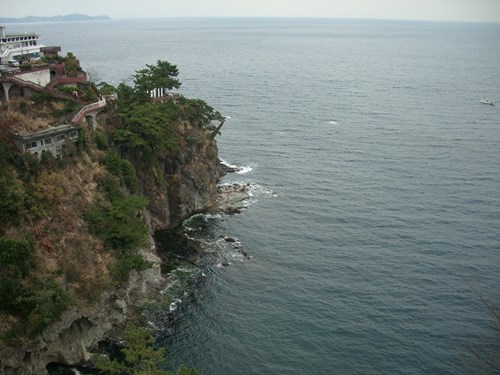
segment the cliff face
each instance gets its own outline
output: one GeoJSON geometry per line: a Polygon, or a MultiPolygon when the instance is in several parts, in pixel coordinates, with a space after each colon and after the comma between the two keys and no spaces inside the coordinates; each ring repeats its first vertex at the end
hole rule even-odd
{"type": "Polygon", "coordinates": [[[92,356],[91,352],[96,349],[98,341],[107,337],[111,337],[122,329],[128,318],[139,307],[144,303],[153,301],[158,298],[160,290],[167,284],[160,271],[160,260],[154,253],[154,245],[149,249],[143,250],[143,256],[154,264],[150,269],[139,273],[132,271],[130,278],[126,285],[121,288],[105,292],[98,303],[91,306],[72,309],[65,312],[58,321],[49,326],[31,343],[17,346],[0,348],[0,374],[17,374],[47,374],[46,366],[51,363],[83,366],[91,363],[92,356]]]}
{"type": "Polygon", "coordinates": [[[181,221],[195,213],[208,210],[215,205],[217,196],[217,183],[220,177],[218,162],[218,151],[216,141],[210,138],[210,134],[207,130],[184,123],[181,130],[181,139],[178,150],[175,154],[160,158],[159,162],[161,175],[155,176],[155,180],[151,182],[151,175],[143,170],[138,169],[139,178],[142,182],[140,186],[140,192],[149,198],[150,202],[149,210],[151,226],[155,230],[175,227],[181,221]]]}
{"type": "MultiPolygon", "coordinates": [[[[179,127],[179,144],[175,151],[160,157],[155,168],[147,170],[141,167],[141,160],[134,160],[134,155],[121,155],[136,167],[138,183],[137,193],[149,198],[149,204],[143,213],[149,229],[150,239],[150,246],[140,250],[142,257],[152,263],[152,267],[140,272],[132,271],[127,282],[119,287],[108,287],[96,302],[83,304],[79,303],[63,313],[61,317],[47,327],[34,340],[23,342],[17,345],[5,346],[0,342],[0,374],[47,374],[46,366],[51,363],[71,365],[85,365],[91,363],[91,353],[96,349],[99,340],[118,336],[131,314],[147,301],[154,301],[160,297],[160,291],[167,285],[167,281],[160,271],[160,263],[152,238],[155,230],[175,227],[184,219],[195,213],[211,209],[217,202],[217,183],[220,177],[217,144],[211,136],[210,131],[201,126],[194,126],[184,121],[179,127]]],[[[78,181],[76,176],[89,175],[88,182],[79,182],[81,191],[68,194],[65,199],[69,201],[73,200],[71,194],[84,195],[84,191],[89,195],[86,200],[81,202],[80,209],[102,199],[94,181],[101,175],[108,173],[94,163],[90,162],[81,166],[77,174],[67,184],[78,181]],[[90,194],[89,186],[93,186],[95,193],[90,194]]],[[[54,255],[47,250],[39,258],[44,257],[46,263],[50,263],[54,255]]],[[[105,268],[110,256],[103,255],[107,260],[101,262],[102,272],[106,273],[105,268]]],[[[54,261],[53,272],[57,271],[65,261],[61,260],[58,264],[54,261]]],[[[101,245],[96,244],[96,253],[105,254],[101,245]]],[[[65,252],[64,237],[61,241],[61,252],[65,252]]],[[[91,262],[87,261],[83,267],[92,267],[91,262]]],[[[70,206],[65,206],[64,202],[60,204],[68,211],[70,206]]],[[[74,284],[81,284],[86,282],[82,279],[74,284]]],[[[85,228],[83,221],[78,219],[81,226],[85,228]]],[[[85,158],[96,157],[85,154],[85,158]]]]}

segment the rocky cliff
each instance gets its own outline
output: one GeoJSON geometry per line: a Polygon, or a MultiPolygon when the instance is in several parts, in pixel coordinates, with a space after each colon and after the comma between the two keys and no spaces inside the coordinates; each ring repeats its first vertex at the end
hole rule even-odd
{"type": "MultiPolygon", "coordinates": [[[[13,103],[0,117],[0,157],[10,180],[0,181],[0,193],[17,203],[18,209],[0,206],[0,233],[10,246],[20,246],[26,242],[31,244],[30,262],[22,265],[8,257],[4,259],[0,248],[0,260],[15,268],[32,267],[28,272],[0,272],[0,282],[16,280],[35,302],[19,313],[14,306],[19,297],[0,305],[0,374],[47,374],[46,366],[54,362],[71,366],[89,365],[99,340],[118,335],[131,315],[145,303],[157,300],[168,281],[161,271],[161,261],[157,254],[153,236],[156,230],[173,228],[190,215],[211,209],[217,202],[217,183],[220,177],[217,146],[212,121],[221,116],[203,102],[190,100],[171,100],[165,103],[152,103],[130,93],[132,89],[126,88],[124,95],[130,100],[108,108],[99,118],[97,129],[83,126],[78,142],[73,145],[66,145],[62,161],[50,157],[37,160],[31,155],[14,150],[7,135],[18,132],[15,121],[29,125],[38,114],[49,112],[36,103],[18,105],[26,112],[21,114],[13,103]],[[129,249],[141,232],[136,220],[143,221],[147,230],[147,244],[135,249],[129,249]],[[52,288],[46,293],[35,285],[41,280],[52,288]],[[22,328],[22,324],[31,325],[34,320],[40,329],[22,328]],[[138,211],[141,199],[147,197],[145,208],[138,211]],[[137,225],[128,232],[127,222],[137,225]],[[65,307],[62,313],[58,310],[60,305],[65,307]],[[58,309],[50,308],[55,303],[58,309]]],[[[50,105],[56,106],[55,100],[51,100],[50,105]]],[[[7,292],[0,288],[4,298],[7,292]]]]}
{"type": "Polygon", "coordinates": [[[99,302],[92,305],[69,309],[55,322],[50,325],[32,341],[16,346],[5,346],[0,349],[0,374],[47,374],[46,366],[52,363],[63,364],[71,366],[81,366],[92,365],[92,352],[96,350],[99,340],[119,335],[125,324],[132,314],[145,303],[158,299],[162,288],[166,286],[166,280],[160,273],[160,260],[155,254],[154,246],[147,250],[143,250],[144,257],[153,262],[152,268],[139,273],[132,270],[128,283],[123,287],[108,290],[103,293],[99,302]]]}
{"type": "Polygon", "coordinates": [[[159,166],[160,176],[151,181],[151,174],[138,168],[138,175],[141,182],[139,191],[150,199],[149,211],[152,229],[162,229],[175,227],[182,220],[195,213],[208,210],[215,205],[217,196],[217,183],[220,177],[217,145],[215,140],[210,138],[210,133],[206,130],[186,123],[178,130],[181,137],[179,144],[180,148],[178,152],[159,158],[159,166]],[[157,180],[165,181],[167,185],[161,183],[157,180]]]}

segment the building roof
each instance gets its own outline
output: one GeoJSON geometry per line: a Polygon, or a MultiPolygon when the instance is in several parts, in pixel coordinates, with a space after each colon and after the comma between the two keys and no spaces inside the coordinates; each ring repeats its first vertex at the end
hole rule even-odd
{"type": "Polygon", "coordinates": [[[80,126],[77,125],[65,124],[64,125],[54,126],[49,126],[48,128],[35,132],[28,133],[24,134],[16,134],[12,137],[18,140],[26,141],[38,139],[56,135],[68,132],[74,130],[80,130],[80,126]]]}

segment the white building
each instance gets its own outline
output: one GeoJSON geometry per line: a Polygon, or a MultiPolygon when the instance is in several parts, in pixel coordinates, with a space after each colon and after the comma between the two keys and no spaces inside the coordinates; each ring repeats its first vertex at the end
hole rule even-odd
{"type": "Polygon", "coordinates": [[[38,44],[39,35],[34,33],[26,33],[9,35],[5,34],[5,27],[0,25],[0,64],[6,64],[10,60],[18,60],[36,58],[41,57],[40,48],[45,46],[38,44]]]}

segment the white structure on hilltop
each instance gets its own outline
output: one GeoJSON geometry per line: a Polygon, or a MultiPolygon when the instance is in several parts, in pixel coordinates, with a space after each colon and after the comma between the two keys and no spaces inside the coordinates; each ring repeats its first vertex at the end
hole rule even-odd
{"type": "Polygon", "coordinates": [[[16,60],[38,58],[41,56],[39,49],[44,46],[38,44],[39,35],[34,33],[22,33],[9,35],[5,34],[5,27],[0,25],[0,64],[6,64],[10,60],[16,60]]]}

